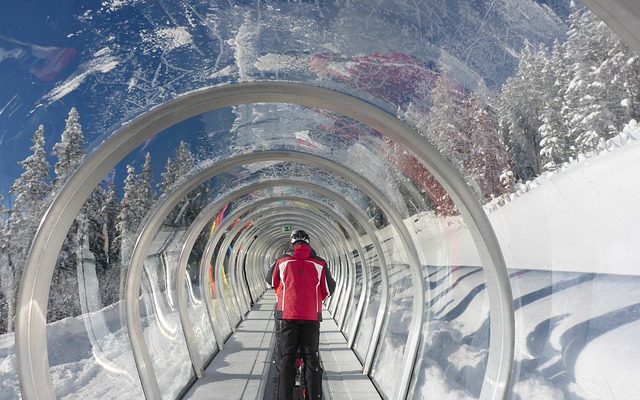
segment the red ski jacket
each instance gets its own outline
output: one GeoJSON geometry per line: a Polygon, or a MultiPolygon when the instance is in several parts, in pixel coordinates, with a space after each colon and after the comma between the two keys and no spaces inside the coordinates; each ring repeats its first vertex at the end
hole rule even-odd
{"type": "Polygon", "coordinates": [[[272,277],[272,285],[276,291],[277,303],[275,314],[276,319],[322,321],[322,302],[333,290],[335,282],[328,282],[327,276],[328,272],[326,261],[314,255],[313,249],[307,244],[303,242],[294,244],[291,255],[280,258],[275,262],[272,277]]]}

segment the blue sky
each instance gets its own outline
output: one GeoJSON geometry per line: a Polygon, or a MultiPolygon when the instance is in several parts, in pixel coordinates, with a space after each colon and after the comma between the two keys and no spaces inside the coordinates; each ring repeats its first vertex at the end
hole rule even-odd
{"type": "Polygon", "coordinates": [[[59,82],[69,76],[77,65],[80,51],[77,47],[74,37],[67,36],[77,27],[78,21],[74,18],[86,5],[99,4],[99,1],[64,0],[52,2],[30,1],[3,2],[0,9],[0,88],[0,146],[2,157],[0,157],[0,192],[7,198],[7,192],[14,179],[20,172],[18,161],[28,156],[31,143],[31,136],[39,124],[44,124],[48,149],[57,141],[64,126],[64,120],[68,111],[72,105],[83,108],[77,104],[66,104],[62,102],[46,107],[38,107],[41,98],[59,82]]]}
{"type": "MultiPolygon", "coordinates": [[[[31,137],[39,124],[44,124],[48,151],[59,140],[67,113],[72,106],[78,109],[89,149],[103,137],[115,130],[120,122],[128,120],[148,108],[173,98],[178,94],[201,87],[237,79],[234,69],[221,79],[213,77],[227,66],[235,67],[233,47],[229,42],[250,11],[256,8],[253,2],[236,2],[237,6],[230,7],[227,2],[163,2],[153,1],[65,0],[47,1],[28,0],[0,3],[0,184],[0,191],[7,203],[10,186],[21,171],[18,162],[28,156],[31,137]],[[145,35],[158,40],[158,34],[169,29],[184,29],[190,36],[190,45],[164,49],[152,40],[144,42],[145,35]],[[78,85],[58,96],[51,95],[74,78],[82,78],[78,85]],[[220,15],[213,29],[210,20],[204,24],[204,15],[220,15]],[[102,54],[102,64],[96,66],[96,54],[102,54]],[[109,61],[116,65],[105,73],[109,61]]],[[[313,10],[314,5],[273,2],[261,2],[262,35],[255,44],[257,53],[308,54],[326,50],[321,40],[334,41],[329,48],[339,46],[364,54],[389,51],[389,46],[405,47],[393,50],[405,52],[427,61],[423,37],[389,41],[388,35],[370,36],[370,29],[365,29],[359,19],[360,5],[331,7],[332,2],[323,3],[323,11],[313,10]],[[312,25],[316,32],[298,33],[283,25],[289,19],[297,24],[312,25]],[[351,27],[343,21],[355,20],[351,27]],[[352,33],[354,40],[345,41],[352,33]]],[[[415,9],[411,8],[411,15],[400,14],[387,20],[389,9],[383,9],[374,18],[385,24],[400,20],[415,25],[415,9]]],[[[154,156],[162,166],[167,154],[176,144],[169,141],[159,148],[154,156]]],[[[441,32],[440,40],[456,38],[465,31],[441,32]]],[[[520,35],[533,35],[539,40],[548,40],[550,35],[523,30],[520,35]]],[[[429,0],[420,3],[427,14],[429,0]]],[[[298,78],[294,73],[281,79],[298,78]]],[[[141,159],[133,153],[129,159],[141,159]]]]}

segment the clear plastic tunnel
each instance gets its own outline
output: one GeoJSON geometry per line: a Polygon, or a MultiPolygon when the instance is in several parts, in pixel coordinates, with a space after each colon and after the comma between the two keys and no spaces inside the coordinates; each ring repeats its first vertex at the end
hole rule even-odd
{"type": "Polygon", "coordinates": [[[226,349],[236,346],[238,327],[271,289],[263,278],[269,266],[285,250],[290,230],[304,227],[337,281],[336,292],[324,305],[358,363],[347,379],[367,379],[382,399],[639,399],[640,311],[638,180],[640,97],[640,9],[621,0],[590,0],[586,6],[567,1],[276,1],[106,0],[102,1],[30,2],[0,6],[0,223],[0,399],[179,399],[206,376],[206,368],[226,349]]]}

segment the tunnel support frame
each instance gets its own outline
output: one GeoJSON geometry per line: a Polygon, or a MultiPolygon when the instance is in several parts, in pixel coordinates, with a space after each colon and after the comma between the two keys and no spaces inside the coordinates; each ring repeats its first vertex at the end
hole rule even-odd
{"type": "MultiPolygon", "coordinates": [[[[50,285],[57,257],[65,237],[58,232],[68,230],[78,212],[93,189],[114,166],[148,138],[183,120],[203,112],[233,105],[264,102],[291,103],[333,111],[364,123],[402,145],[430,170],[451,196],[469,227],[485,271],[491,312],[490,351],[480,399],[505,399],[509,384],[514,350],[514,321],[511,290],[505,262],[495,233],[481,206],[467,185],[452,165],[428,143],[403,122],[378,107],[350,95],[310,85],[286,82],[247,82],[203,89],[188,93],[153,109],[125,125],[88,156],[77,170],[68,179],[47,210],[35,235],[28,255],[18,297],[16,332],[16,345],[18,370],[25,399],[53,399],[55,395],[47,357],[46,328],[46,314],[50,285]]],[[[408,382],[398,392],[398,399],[406,395],[408,382]]],[[[412,342],[406,351],[418,351],[417,342],[412,342]]],[[[143,387],[148,384],[141,375],[143,387]]]]}

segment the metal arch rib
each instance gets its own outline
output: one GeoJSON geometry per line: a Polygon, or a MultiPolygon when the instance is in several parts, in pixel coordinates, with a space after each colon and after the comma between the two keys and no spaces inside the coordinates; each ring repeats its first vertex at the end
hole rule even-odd
{"type": "MultiPolygon", "coordinates": [[[[240,231],[244,228],[240,225],[238,225],[228,232],[228,233],[222,244],[222,248],[226,249],[232,244],[230,243],[240,239],[241,232],[240,231]]],[[[240,287],[241,283],[237,277],[236,266],[234,262],[238,253],[234,253],[229,261],[229,267],[233,277],[232,281],[234,286],[236,287],[236,292],[243,293],[244,291],[242,287],[240,287]]],[[[249,305],[247,303],[245,310],[247,313],[249,305]]],[[[319,223],[319,219],[314,219],[319,223]]],[[[329,229],[327,225],[326,229],[329,229]]],[[[320,233],[315,233],[318,235],[320,233]]]]}
{"type": "MultiPolygon", "coordinates": [[[[317,216],[310,218],[300,214],[284,216],[279,213],[277,214],[271,215],[264,218],[264,221],[278,222],[280,221],[284,222],[289,220],[294,221],[299,221],[299,223],[309,224],[310,221],[313,225],[318,225],[322,226],[325,222],[317,216]]],[[[346,254],[348,250],[346,246],[336,243],[332,236],[321,235],[321,231],[314,232],[314,237],[317,237],[319,242],[324,242],[323,246],[326,250],[330,250],[333,252],[346,254]]],[[[330,229],[329,226],[325,226],[324,230],[335,231],[335,237],[339,236],[339,231],[335,229],[330,229]]],[[[267,230],[269,228],[263,227],[258,232],[267,230]]],[[[345,225],[345,229],[349,229],[349,227],[345,225]]],[[[292,208],[290,212],[294,212],[292,208]]],[[[311,232],[312,226],[309,231],[311,232]]]]}
{"type": "MultiPolygon", "coordinates": [[[[283,210],[301,210],[292,205],[280,207],[262,207],[277,201],[290,201],[302,204],[312,205],[324,212],[323,216],[328,215],[339,220],[338,214],[327,206],[303,197],[293,196],[280,196],[276,198],[264,198],[235,210],[236,212],[228,216],[229,220],[235,219],[239,214],[243,214],[243,220],[250,219],[254,223],[254,227],[245,230],[238,239],[244,243],[247,237],[257,234],[259,225],[264,223],[264,219],[268,217],[266,214],[273,215],[277,215],[281,214],[283,210]],[[260,224],[256,225],[255,221],[260,221],[260,224]]],[[[318,221],[323,227],[326,220],[321,218],[311,221],[311,227],[318,221]]],[[[304,214],[295,213],[296,219],[300,217],[304,217],[304,214]]],[[[305,210],[315,215],[318,212],[310,210],[305,210]]],[[[331,229],[337,233],[337,230],[331,229]]],[[[327,225],[325,229],[329,229],[327,225]]],[[[233,235],[233,231],[229,234],[233,235]]],[[[342,221],[343,225],[346,222],[342,221]]],[[[329,239],[331,236],[327,236],[329,239]]],[[[247,252],[245,247],[245,253],[247,252]]]]}
{"type": "MultiPolygon", "coordinates": [[[[206,247],[203,259],[201,260],[200,273],[202,275],[204,275],[204,271],[206,270],[208,262],[206,260],[210,259],[212,255],[215,243],[219,241],[222,233],[224,230],[232,221],[231,219],[227,219],[227,221],[221,225],[220,229],[217,229],[213,236],[209,240],[206,247]]],[[[225,296],[220,296],[220,299],[223,303],[223,308],[227,318],[231,325],[231,319],[227,312],[227,307],[228,306],[224,305],[226,303],[225,296]]],[[[216,275],[216,282],[222,282],[219,274],[219,269],[216,269],[215,273],[216,275]]],[[[209,292],[204,292],[208,300],[207,304],[210,305],[209,292]]],[[[231,329],[234,329],[234,326],[230,325],[231,329]]],[[[210,310],[209,315],[213,314],[210,310]]]]}
{"type": "MultiPolygon", "coordinates": [[[[289,201],[311,205],[318,209],[338,222],[348,231],[352,237],[357,238],[358,236],[353,228],[347,220],[342,218],[334,211],[330,207],[315,200],[309,199],[299,196],[279,196],[277,199],[269,198],[262,199],[255,202],[246,207],[256,211],[267,212],[273,212],[273,215],[279,214],[287,210],[296,210],[295,206],[264,208],[258,211],[258,208],[263,204],[268,204],[274,201],[289,201]]],[[[253,234],[256,230],[244,234],[245,238],[253,234]]],[[[361,249],[361,244],[358,239],[355,244],[361,249]]],[[[338,230],[334,234],[339,235],[338,230]]],[[[299,215],[304,216],[304,213],[299,215]]],[[[327,238],[330,239],[332,235],[327,238]]]]}
{"type": "MultiPolygon", "coordinates": [[[[295,216],[290,215],[288,216],[289,220],[298,221],[301,223],[309,223],[310,220],[314,224],[318,224],[324,226],[323,230],[335,231],[337,234],[337,230],[334,228],[330,228],[330,225],[325,225],[326,221],[318,216],[308,217],[301,215],[296,214],[295,216]]],[[[337,247],[336,243],[334,243],[330,236],[321,235],[321,231],[317,231],[316,232],[314,228],[315,235],[322,244],[323,238],[327,239],[332,243],[324,243],[325,248],[329,249],[334,247],[335,251],[339,251],[337,247]]],[[[286,219],[280,214],[273,214],[264,217],[263,221],[270,221],[274,222],[283,221],[286,219]]],[[[235,227],[230,233],[237,233],[242,227],[235,227]]],[[[229,244],[229,240],[225,240],[223,247],[227,246],[229,244]]],[[[342,250],[346,252],[346,249],[342,250]]]]}
{"type": "MultiPolygon", "coordinates": [[[[379,203],[381,208],[388,216],[400,234],[408,254],[413,255],[412,265],[414,274],[418,269],[417,253],[400,217],[393,209],[384,204],[384,197],[375,187],[353,172],[340,169],[331,161],[318,156],[292,151],[266,151],[259,153],[238,156],[224,160],[203,169],[180,185],[163,200],[146,219],[133,251],[127,275],[126,299],[135,299],[139,289],[141,280],[140,271],[146,251],[159,227],[175,204],[188,193],[207,179],[237,165],[242,165],[254,162],[286,159],[322,167],[353,182],[358,182],[363,188],[363,192],[379,203]]],[[[143,334],[140,322],[139,302],[126,301],[127,324],[133,353],[143,385],[143,389],[148,397],[155,398],[161,394],[153,369],[151,357],[143,341],[143,334]]],[[[316,191],[321,191],[319,186],[302,181],[282,179],[278,180],[264,181],[245,187],[217,200],[213,208],[219,208],[223,205],[255,190],[272,186],[277,182],[287,185],[294,185],[312,188],[316,191]]],[[[405,377],[408,381],[415,351],[408,351],[405,363],[405,377]]],[[[412,328],[421,327],[423,311],[419,309],[414,314],[415,326],[412,320],[412,328]]],[[[420,289],[416,294],[419,300],[414,302],[414,307],[424,306],[424,301],[419,297],[424,294],[420,289]]],[[[421,274],[419,279],[414,277],[416,287],[422,284],[421,274]]],[[[413,329],[414,339],[419,333],[419,329],[413,329]]],[[[333,200],[341,197],[333,193],[330,198],[333,200]]],[[[417,338],[412,344],[418,345],[417,338]]]]}
{"type": "Polygon", "coordinates": [[[88,156],[83,164],[67,181],[46,212],[31,245],[20,287],[16,328],[16,346],[18,370],[25,399],[54,399],[55,395],[49,372],[46,339],[46,312],[50,285],[57,255],[62,247],[63,237],[59,232],[68,230],[85,200],[108,171],[148,138],[183,120],[203,112],[239,104],[266,102],[290,103],[332,111],[367,124],[403,146],[428,168],[449,193],[469,226],[484,266],[491,311],[490,350],[488,363],[480,399],[505,399],[513,361],[514,343],[514,323],[511,290],[505,264],[497,238],[487,217],[471,191],[451,164],[408,126],[383,110],[352,96],[330,90],[297,83],[279,82],[249,82],[208,88],[186,94],[153,109],[125,125],[88,156]]]}
{"type": "MultiPolygon", "coordinates": [[[[368,373],[371,367],[375,350],[377,346],[386,314],[388,303],[388,285],[386,257],[378,240],[375,234],[371,228],[368,219],[356,211],[356,208],[339,196],[332,196],[331,199],[340,205],[345,209],[352,214],[364,229],[371,239],[381,264],[381,273],[382,287],[381,300],[375,322],[371,340],[371,344],[368,348],[364,364],[364,372],[368,373]]],[[[357,319],[360,320],[362,314],[363,304],[361,301],[357,313],[357,319]]],[[[365,297],[367,289],[363,290],[361,298],[365,297]]],[[[356,333],[355,331],[353,337],[355,339],[356,333]]],[[[366,269],[366,262],[363,264],[366,269]]],[[[353,343],[350,340],[350,347],[353,343]]]]}
{"type": "MultiPolygon", "coordinates": [[[[401,383],[408,386],[418,346],[422,324],[424,301],[423,281],[417,253],[410,236],[401,218],[394,209],[386,205],[384,195],[374,186],[353,171],[339,168],[334,162],[319,156],[290,150],[288,151],[265,151],[258,153],[241,155],[226,159],[202,169],[179,186],[159,203],[143,224],[142,232],[135,245],[127,275],[126,299],[135,299],[140,287],[140,270],[144,255],[155,234],[175,203],[207,179],[237,165],[241,165],[263,161],[276,161],[284,159],[321,167],[352,182],[357,182],[356,186],[376,202],[389,218],[399,235],[409,257],[409,263],[414,282],[415,292],[414,310],[403,364],[404,368],[401,383]]],[[[127,323],[134,357],[146,395],[152,398],[159,396],[159,387],[153,371],[152,361],[144,343],[138,303],[133,301],[126,301],[127,323]]],[[[248,193],[252,190],[245,188],[218,200],[217,208],[230,201],[248,193]]],[[[311,184],[294,180],[288,180],[292,183],[303,186],[311,184]]],[[[270,181],[262,181],[255,186],[269,186],[270,181]]]]}
{"type": "MultiPolygon", "coordinates": [[[[185,303],[185,291],[184,287],[185,275],[189,255],[199,235],[210,220],[213,212],[218,210],[211,207],[217,203],[209,203],[209,204],[203,208],[183,236],[183,245],[182,245],[176,273],[176,278],[178,290],[178,308],[188,349],[197,377],[201,377],[203,372],[203,364],[196,346],[194,337],[192,324],[190,320],[187,316],[187,307],[185,303]]],[[[224,338],[219,337],[218,332],[213,323],[213,319],[209,301],[205,302],[208,306],[206,308],[212,330],[214,334],[218,348],[222,348],[224,338]]],[[[219,229],[223,229],[224,225],[223,223],[219,229]]],[[[206,259],[205,254],[202,259],[206,259]]],[[[236,211],[233,215],[237,214],[236,211]]]]}
{"type": "MultiPolygon", "coordinates": [[[[340,222],[344,229],[348,231],[350,235],[355,235],[355,228],[349,225],[347,221],[340,218],[334,212],[329,213],[340,222]]],[[[295,212],[296,208],[292,206],[285,207],[281,207],[274,209],[279,212],[271,215],[280,215],[284,211],[295,212]]],[[[321,217],[313,219],[311,224],[320,224],[320,227],[324,225],[325,221],[321,217]]],[[[323,211],[328,212],[326,206],[322,206],[315,202],[311,201],[304,203],[309,204],[313,204],[323,211]]],[[[358,236],[354,236],[354,241],[357,247],[361,249],[361,245],[358,240],[358,236]]],[[[349,248],[343,248],[342,250],[345,254],[349,252],[349,248]]],[[[336,235],[339,234],[339,230],[334,229],[333,230],[336,235]]],[[[318,232],[313,236],[321,236],[318,232]]],[[[261,210],[255,210],[256,213],[261,212],[261,210]]],[[[305,212],[313,212],[310,210],[305,210],[305,212]]],[[[304,214],[300,214],[300,217],[304,217],[304,214]]],[[[328,236],[329,239],[334,236],[328,236]]],[[[328,227],[324,228],[328,230],[328,227]]],[[[272,209],[268,209],[269,211],[272,209]]]]}
{"type": "MultiPolygon", "coordinates": [[[[306,215],[298,214],[290,214],[292,221],[299,221],[308,223],[311,225],[319,225],[322,229],[322,231],[331,231],[337,234],[339,230],[330,228],[330,224],[327,224],[325,219],[324,221],[319,214],[309,210],[304,210],[307,212],[313,213],[313,217],[307,217],[306,215]]],[[[255,210],[252,212],[252,216],[258,219],[261,223],[285,221],[286,217],[281,214],[282,211],[287,210],[290,212],[295,212],[295,210],[300,210],[293,207],[285,207],[281,209],[278,209],[279,213],[267,215],[262,214],[261,210],[255,210]]],[[[238,232],[241,228],[236,227],[231,232],[233,233],[238,232]]],[[[321,236],[320,232],[316,232],[314,236],[320,238],[321,236]]],[[[331,238],[328,235],[326,239],[331,238]]]]}
{"type": "MultiPolygon", "coordinates": [[[[127,275],[126,300],[135,299],[140,287],[141,277],[140,273],[146,251],[158,229],[172,208],[181,198],[208,178],[234,166],[253,162],[285,159],[324,167],[333,172],[344,177],[349,177],[364,186],[364,192],[377,201],[383,201],[382,195],[370,184],[365,184],[364,180],[356,175],[350,176],[350,172],[337,168],[334,163],[321,157],[290,151],[267,151],[259,153],[239,156],[221,161],[201,170],[197,174],[179,186],[159,203],[154,210],[143,223],[143,227],[133,250],[127,275]]],[[[153,398],[160,396],[160,389],[154,373],[151,357],[144,343],[142,328],[140,324],[139,302],[133,301],[127,301],[125,305],[127,318],[127,325],[133,353],[146,396],[153,398]]],[[[214,207],[219,208],[224,204],[261,187],[268,187],[274,185],[273,181],[263,181],[253,186],[246,187],[218,200],[214,207]]],[[[397,225],[397,230],[401,232],[406,230],[394,210],[382,204],[381,207],[397,225]]],[[[305,182],[284,179],[283,184],[295,184],[302,186],[316,187],[305,182]]],[[[407,252],[417,254],[412,242],[404,240],[407,252]]],[[[340,198],[335,193],[332,198],[340,198]]],[[[408,238],[408,231],[403,235],[408,238]]],[[[414,271],[417,266],[414,260],[414,271]]],[[[421,300],[419,304],[425,303],[421,300]]]]}
{"type": "MultiPolygon", "coordinates": [[[[363,288],[355,306],[356,310],[355,318],[352,323],[360,321],[365,300],[368,290],[368,285],[365,283],[368,282],[368,261],[362,258],[363,288]]],[[[374,247],[377,250],[381,248],[377,239],[368,225],[369,224],[363,213],[361,214],[356,211],[355,207],[351,206],[347,211],[354,217],[359,224],[363,224],[363,228],[368,235],[372,238],[372,242],[375,242],[374,247]]],[[[344,227],[349,230],[350,235],[357,239],[359,236],[353,227],[345,220],[333,213],[333,218],[338,218],[344,227]]],[[[257,207],[263,202],[268,203],[275,201],[301,199],[298,197],[282,196],[275,199],[264,199],[250,205],[257,207]]],[[[326,206],[311,200],[306,200],[302,202],[306,204],[311,204],[327,212],[326,206]]],[[[357,326],[352,333],[349,343],[349,347],[353,345],[357,330],[357,326]]],[[[359,254],[364,254],[360,240],[356,240],[356,244],[359,254]]],[[[342,208],[346,208],[347,204],[341,204],[342,208]]],[[[381,251],[376,256],[381,259],[381,251]]]]}
{"type": "MultiPolygon", "coordinates": [[[[178,307],[181,311],[180,313],[187,344],[197,376],[202,376],[202,363],[199,353],[195,347],[191,323],[190,319],[185,317],[186,313],[186,305],[184,301],[184,287],[185,273],[187,266],[187,258],[199,234],[206,225],[210,218],[209,217],[215,209],[212,207],[216,203],[211,203],[203,209],[185,234],[184,244],[182,247],[177,271],[178,301],[178,307]],[[181,292],[179,288],[183,288],[181,292]]],[[[259,207],[263,204],[268,204],[276,201],[291,201],[300,202],[306,204],[311,204],[329,214],[330,209],[321,203],[313,200],[298,196],[279,196],[277,199],[267,198],[259,200],[236,210],[225,219],[232,221],[236,215],[240,214],[249,209],[259,207]]],[[[349,211],[364,228],[368,235],[374,239],[374,247],[379,250],[378,258],[382,258],[381,253],[381,248],[370,228],[366,225],[367,219],[357,213],[356,208],[347,203],[342,205],[343,208],[349,206],[348,213],[349,211]]],[[[219,229],[223,232],[227,223],[222,223],[219,229]]],[[[222,346],[222,339],[217,337],[218,346],[222,346]]],[[[209,320],[213,325],[210,309],[207,310],[210,316],[209,320]]],[[[362,304],[359,304],[360,308],[358,315],[362,314],[361,313],[362,304]]],[[[334,218],[338,218],[338,215],[334,213],[334,218]]],[[[213,326],[214,335],[217,331],[213,326]]],[[[342,221],[344,225],[347,221],[342,221]]],[[[210,304],[209,300],[205,304],[210,304]]]]}
{"type": "MultiPolygon", "coordinates": [[[[342,220],[338,215],[327,206],[317,201],[301,196],[296,196],[288,195],[286,196],[279,196],[276,198],[266,198],[258,200],[235,210],[235,211],[224,219],[233,219],[238,215],[261,206],[269,204],[275,201],[288,201],[292,202],[312,205],[337,219],[341,220],[344,225],[347,221],[342,220]]],[[[199,231],[206,224],[206,220],[205,223],[199,223],[199,231]]],[[[352,206],[348,212],[353,213],[356,208],[352,206]]],[[[203,213],[204,215],[211,214],[210,213],[203,213]]],[[[194,241],[191,239],[190,243],[194,241]]]]}

